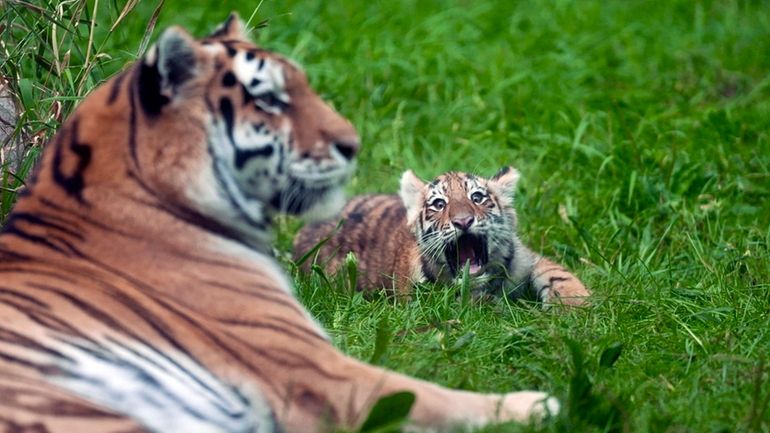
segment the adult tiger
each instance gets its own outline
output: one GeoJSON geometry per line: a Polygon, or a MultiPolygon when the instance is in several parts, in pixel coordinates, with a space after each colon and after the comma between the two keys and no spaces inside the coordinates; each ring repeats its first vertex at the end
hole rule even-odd
{"type": "Polygon", "coordinates": [[[379,396],[404,389],[417,395],[410,417],[414,427],[434,430],[506,419],[524,420],[557,409],[556,402],[540,391],[490,395],[451,390],[367,365],[341,354],[296,300],[283,273],[263,251],[269,249],[269,217],[278,211],[319,216],[332,214],[341,204],[341,188],[350,174],[359,144],[354,128],[313,93],[302,71],[293,63],[246,41],[238,17],[231,16],[215,33],[197,42],[179,27],[166,30],[144,58],[87,97],[51,141],[25,195],[17,203],[0,236],[0,430],[32,432],[301,432],[356,427],[379,396]]]}
{"type": "MultiPolygon", "coordinates": [[[[295,258],[300,258],[322,241],[316,259],[332,272],[338,271],[344,264],[348,253],[355,253],[360,277],[357,281],[358,290],[384,289],[397,295],[408,296],[415,282],[459,283],[463,277],[464,267],[468,266],[468,281],[476,296],[505,294],[515,298],[525,296],[541,301],[544,308],[556,304],[583,305],[591,293],[577,277],[562,266],[534,252],[523,243],[517,234],[518,218],[512,202],[520,172],[511,167],[505,167],[490,179],[463,172],[447,172],[426,183],[407,170],[402,176],[399,195],[366,195],[353,198],[343,209],[338,218],[343,220],[341,226],[333,219],[306,225],[294,239],[295,258]]],[[[303,267],[309,268],[309,260],[303,267]]]]}

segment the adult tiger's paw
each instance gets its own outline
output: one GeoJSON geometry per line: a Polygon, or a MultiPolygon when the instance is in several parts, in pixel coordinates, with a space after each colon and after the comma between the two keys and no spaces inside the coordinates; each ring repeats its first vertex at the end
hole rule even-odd
{"type": "Polygon", "coordinates": [[[498,415],[500,421],[514,420],[521,422],[540,422],[549,417],[557,415],[560,410],[560,403],[556,398],[544,392],[532,391],[521,391],[519,392],[514,392],[503,395],[498,415]]]}

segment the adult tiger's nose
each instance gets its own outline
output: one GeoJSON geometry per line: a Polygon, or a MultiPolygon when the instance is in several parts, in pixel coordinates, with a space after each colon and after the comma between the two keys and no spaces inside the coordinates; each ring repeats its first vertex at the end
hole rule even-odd
{"type": "Polygon", "coordinates": [[[469,216],[456,217],[452,219],[452,224],[458,229],[463,231],[468,230],[474,221],[474,217],[472,215],[469,216]]]}
{"type": "Polygon", "coordinates": [[[351,160],[355,157],[358,152],[360,148],[360,141],[356,138],[352,138],[348,139],[338,139],[334,141],[333,145],[336,150],[347,160],[351,160]]]}

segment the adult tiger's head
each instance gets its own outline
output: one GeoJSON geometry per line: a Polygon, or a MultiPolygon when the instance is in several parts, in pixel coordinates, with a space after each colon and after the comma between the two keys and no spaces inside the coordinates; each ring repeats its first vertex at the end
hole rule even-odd
{"type": "Polygon", "coordinates": [[[254,45],[245,37],[240,19],[234,14],[212,34],[197,41],[179,26],[166,29],[141,60],[84,99],[56,137],[35,183],[58,186],[61,193],[85,206],[117,195],[116,190],[139,201],[161,207],[181,217],[247,241],[266,228],[271,214],[281,211],[321,218],[335,213],[343,204],[342,188],[352,172],[360,141],[352,124],[336,112],[312,90],[303,71],[292,61],[254,45]]]}
{"type": "Polygon", "coordinates": [[[461,276],[467,263],[473,286],[485,284],[504,275],[514,257],[517,241],[515,232],[517,219],[513,203],[513,194],[520,174],[513,167],[504,167],[493,178],[487,179],[460,172],[448,172],[427,183],[416,177],[412,171],[406,171],[401,178],[400,196],[407,210],[408,224],[415,233],[423,261],[423,267],[435,273],[437,278],[451,281],[461,276]]]}

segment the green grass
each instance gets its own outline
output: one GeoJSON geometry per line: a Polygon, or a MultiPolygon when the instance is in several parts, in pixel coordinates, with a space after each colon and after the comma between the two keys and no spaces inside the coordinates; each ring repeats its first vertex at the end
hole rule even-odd
{"type": "MultiPolygon", "coordinates": [[[[397,304],[383,298],[368,301],[340,290],[342,280],[325,281],[318,275],[298,279],[299,296],[329,331],[338,347],[354,356],[453,387],[489,391],[535,388],[553,391],[565,404],[565,414],[540,428],[507,426],[490,431],[770,432],[770,156],[770,14],[764,1],[603,2],[599,0],[534,2],[420,1],[316,1],[265,1],[252,21],[271,20],[255,37],[261,44],[289,55],[304,64],[315,88],[358,126],[365,147],[350,192],[396,191],[398,175],[407,167],[428,178],[452,168],[491,176],[501,165],[513,164],[524,174],[517,200],[522,234],[531,246],[569,265],[595,292],[594,306],[586,310],[543,312],[533,306],[507,303],[467,304],[458,301],[452,288],[420,287],[411,303],[397,304]]],[[[50,1],[43,1],[45,16],[10,0],[0,11],[4,35],[0,73],[14,79],[23,111],[17,134],[49,136],[59,123],[50,108],[59,100],[66,114],[87,91],[136,57],[152,27],[153,2],[142,2],[110,33],[124,3],[99,1],[92,36],[93,3],[75,2],[57,16],[50,1]],[[58,58],[51,48],[52,21],[60,22],[58,58]]],[[[161,8],[156,30],[180,22],[200,35],[236,8],[248,19],[256,6],[238,2],[201,1],[192,6],[170,1],[161,8]]],[[[18,180],[2,172],[0,220],[9,209],[18,180]]],[[[284,220],[279,229],[279,248],[286,250],[298,223],[284,220]]]]}

